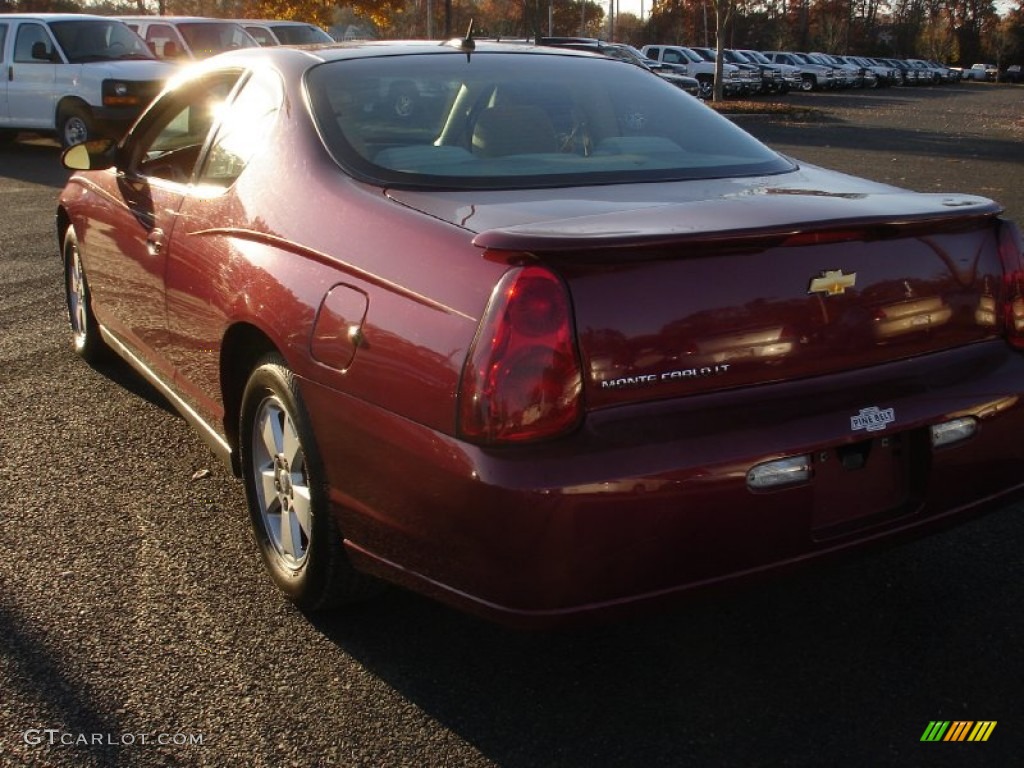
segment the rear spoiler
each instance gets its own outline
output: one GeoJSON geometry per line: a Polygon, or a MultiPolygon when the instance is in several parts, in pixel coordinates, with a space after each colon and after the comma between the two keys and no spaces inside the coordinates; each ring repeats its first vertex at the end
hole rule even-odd
{"type": "Polygon", "coordinates": [[[904,192],[884,193],[836,193],[788,188],[765,189],[712,200],[672,204],[494,229],[479,233],[473,240],[475,246],[497,250],[545,252],[654,247],[672,244],[712,244],[726,242],[734,245],[778,242],[793,238],[822,243],[815,233],[845,233],[850,236],[826,239],[882,239],[972,228],[1003,213],[1003,208],[992,200],[972,195],[904,192]]]}

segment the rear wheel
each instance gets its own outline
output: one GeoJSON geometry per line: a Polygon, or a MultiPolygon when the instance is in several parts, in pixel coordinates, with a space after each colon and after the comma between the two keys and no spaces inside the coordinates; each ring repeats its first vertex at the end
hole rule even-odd
{"type": "Polygon", "coordinates": [[[79,144],[95,137],[95,125],[90,112],[86,107],[78,105],[73,105],[62,108],[58,120],[58,130],[61,143],[64,148],[79,144]]]}
{"type": "Polygon", "coordinates": [[[278,588],[303,610],[319,610],[367,597],[378,589],[377,581],[352,569],[343,550],[342,539],[329,508],[324,471],[303,400],[291,371],[277,354],[266,357],[251,374],[243,396],[239,436],[241,460],[246,495],[255,538],[267,570],[278,588]]]}

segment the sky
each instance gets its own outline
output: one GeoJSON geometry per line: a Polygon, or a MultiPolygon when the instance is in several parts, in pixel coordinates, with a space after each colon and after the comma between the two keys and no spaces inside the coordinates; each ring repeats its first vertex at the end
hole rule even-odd
{"type": "MultiPolygon", "coordinates": [[[[648,16],[654,0],[619,0],[618,9],[619,13],[632,13],[638,17],[641,17],[641,1],[643,4],[643,15],[645,19],[648,16]]],[[[605,9],[607,15],[608,4],[608,0],[597,0],[605,9]]]]}

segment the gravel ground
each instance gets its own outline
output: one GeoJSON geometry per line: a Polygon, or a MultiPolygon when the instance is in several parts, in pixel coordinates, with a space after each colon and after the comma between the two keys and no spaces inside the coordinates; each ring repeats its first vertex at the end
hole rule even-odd
{"type": "MultiPolygon", "coordinates": [[[[53,204],[64,177],[53,144],[35,141],[0,150],[0,479],[0,766],[72,768],[119,766],[634,766],[1011,765],[1024,747],[1022,709],[1024,614],[1021,506],[1010,506],[932,538],[690,604],[667,614],[580,633],[536,635],[507,632],[397,590],[358,610],[310,621],[279,599],[262,573],[247,528],[240,488],[164,402],[121,365],[92,370],[72,355],[65,328],[61,279],[53,233],[53,204]],[[998,720],[992,739],[984,744],[920,744],[927,722],[939,719],[998,720]]],[[[793,97],[826,110],[826,119],[804,124],[736,118],[779,148],[800,158],[918,189],[951,189],[992,195],[1024,221],[1020,124],[1024,89],[980,87],[793,97]]]]}

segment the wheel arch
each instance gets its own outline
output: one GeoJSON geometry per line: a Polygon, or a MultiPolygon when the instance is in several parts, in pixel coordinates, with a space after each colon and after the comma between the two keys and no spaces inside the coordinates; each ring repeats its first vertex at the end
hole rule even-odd
{"type": "Polygon", "coordinates": [[[82,109],[86,111],[88,115],[93,116],[93,109],[88,102],[80,97],[72,95],[68,95],[61,98],[56,104],[54,114],[54,125],[59,129],[61,115],[67,111],[73,109],[82,109]]]}
{"type": "Polygon", "coordinates": [[[71,216],[62,204],[57,208],[55,220],[58,249],[63,261],[63,247],[66,234],[71,227],[71,216]]]}
{"type": "Polygon", "coordinates": [[[231,448],[231,469],[236,476],[241,476],[241,467],[239,453],[239,424],[244,391],[250,375],[262,358],[271,353],[276,353],[284,357],[283,352],[263,330],[247,322],[233,324],[226,332],[221,343],[219,365],[221,388],[224,407],[224,431],[231,448]]]}

